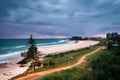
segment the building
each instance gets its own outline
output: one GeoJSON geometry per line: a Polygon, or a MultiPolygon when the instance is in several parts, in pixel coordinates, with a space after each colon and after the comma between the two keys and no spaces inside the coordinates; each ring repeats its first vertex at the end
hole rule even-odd
{"type": "Polygon", "coordinates": [[[107,33],[106,38],[108,40],[117,40],[118,38],[118,33],[107,33]]]}
{"type": "Polygon", "coordinates": [[[112,38],[111,33],[107,33],[106,38],[108,40],[112,38]]]}
{"type": "Polygon", "coordinates": [[[107,46],[107,48],[111,49],[109,48],[115,48],[119,47],[119,41],[120,37],[119,37],[118,33],[108,33],[106,34],[106,38],[107,42],[106,40],[107,46]]]}

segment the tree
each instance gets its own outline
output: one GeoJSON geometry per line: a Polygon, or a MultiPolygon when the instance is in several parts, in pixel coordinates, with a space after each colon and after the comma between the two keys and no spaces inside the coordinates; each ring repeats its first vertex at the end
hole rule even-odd
{"type": "Polygon", "coordinates": [[[35,64],[38,60],[39,59],[38,56],[37,47],[35,45],[35,41],[32,37],[32,35],[31,35],[29,40],[28,43],[30,46],[29,50],[28,48],[27,57],[28,59],[32,60],[32,63],[33,71],[35,71],[35,64]]]}
{"type": "Polygon", "coordinates": [[[28,43],[32,46],[35,46],[35,41],[32,37],[32,35],[30,35],[30,38],[28,43]]]}

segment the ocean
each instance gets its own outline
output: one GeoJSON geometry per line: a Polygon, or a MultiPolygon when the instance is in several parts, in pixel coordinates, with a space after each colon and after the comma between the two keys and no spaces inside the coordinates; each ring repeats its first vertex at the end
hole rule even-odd
{"type": "MultiPolygon", "coordinates": [[[[15,59],[19,58],[21,53],[27,51],[28,47],[29,49],[28,39],[0,39],[0,63],[10,62],[11,61],[15,59]]],[[[39,46],[49,46],[54,45],[65,44],[71,42],[69,40],[57,39],[35,39],[37,48],[39,46]]]]}

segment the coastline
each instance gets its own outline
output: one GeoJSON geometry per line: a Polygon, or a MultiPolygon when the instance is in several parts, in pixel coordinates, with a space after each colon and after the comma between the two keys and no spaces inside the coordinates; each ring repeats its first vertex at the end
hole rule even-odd
{"type": "Polygon", "coordinates": [[[40,53],[43,54],[48,54],[61,53],[65,53],[66,52],[78,50],[84,48],[89,47],[95,45],[99,43],[99,41],[86,40],[82,41],[78,41],[78,43],[72,42],[73,43],[63,44],[51,46],[38,47],[38,51],[42,52],[40,53]]]}
{"type": "MultiPolygon", "coordinates": [[[[7,39],[0,41],[1,46],[0,47],[0,64],[4,63],[8,63],[11,62],[16,59],[20,57],[21,55],[21,53],[26,52],[28,50],[29,46],[28,44],[27,46],[28,39],[20,39],[14,40],[16,39],[11,39],[10,41],[7,39]]],[[[72,41],[61,39],[36,39],[36,45],[37,47],[52,46],[64,44],[67,44],[71,42],[72,41]]]]}
{"type": "MultiPolygon", "coordinates": [[[[46,46],[38,47],[38,51],[42,52],[40,53],[45,55],[47,54],[50,54],[59,53],[71,51],[76,50],[80,50],[78,49],[89,47],[95,45],[99,43],[99,41],[96,41],[86,40],[84,41],[80,41],[77,43],[73,43],[63,44],[51,46],[46,46]]],[[[16,60],[12,61],[13,62],[2,64],[7,67],[4,67],[0,68],[0,72],[1,70],[0,75],[0,79],[5,80],[7,80],[13,77],[23,73],[28,69],[29,65],[30,64],[26,65],[24,66],[26,67],[20,67],[20,65],[19,64],[15,64],[18,62],[22,60],[24,58],[21,57],[16,60]]]]}

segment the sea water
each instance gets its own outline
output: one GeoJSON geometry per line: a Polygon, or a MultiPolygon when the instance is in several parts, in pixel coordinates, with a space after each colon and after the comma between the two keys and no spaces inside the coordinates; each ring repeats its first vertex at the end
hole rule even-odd
{"type": "MultiPolygon", "coordinates": [[[[10,62],[11,61],[15,59],[19,58],[21,53],[27,51],[28,48],[30,47],[28,43],[28,39],[0,39],[0,63],[10,62]]],[[[39,46],[49,46],[53,45],[64,44],[69,43],[69,40],[57,39],[35,39],[37,48],[39,46]]]]}

